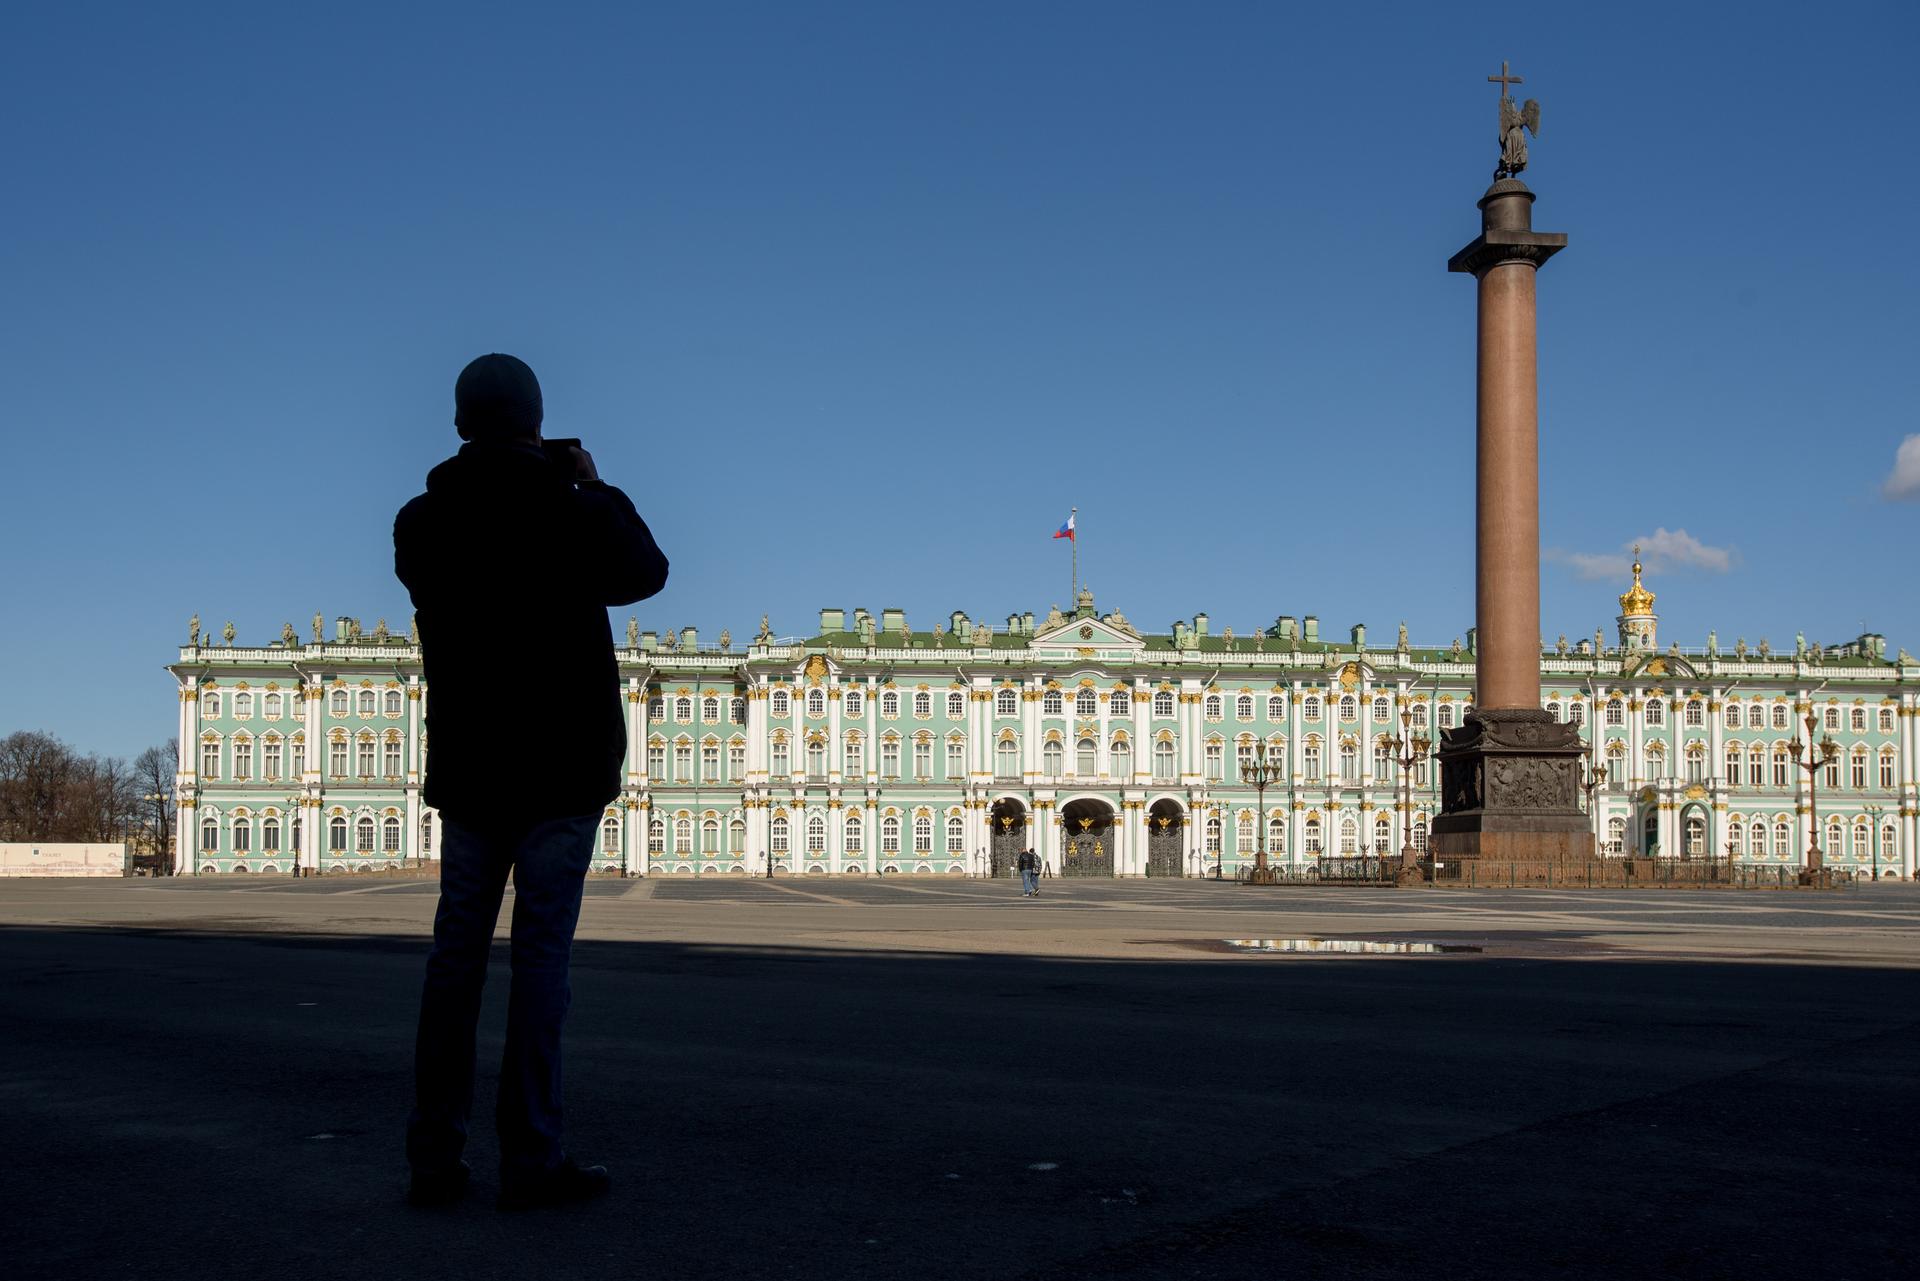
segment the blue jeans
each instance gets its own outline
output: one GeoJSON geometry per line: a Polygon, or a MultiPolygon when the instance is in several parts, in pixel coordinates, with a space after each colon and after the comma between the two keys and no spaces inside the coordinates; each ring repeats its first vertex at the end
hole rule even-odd
{"type": "Polygon", "coordinates": [[[416,1042],[415,1103],[407,1127],[407,1156],[414,1169],[441,1169],[459,1160],[465,1144],[474,1091],[476,1029],[489,954],[508,874],[515,886],[510,949],[512,974],[507,1029],[496,1111],[503,1178],[526,1177],[551,1169],[562,1160],[561,1031],[571,1000],[568,976],[571,948],[600,814],[595,814],[528,824],[468,826],[443,817],[440,897],[434,927],[434,947],[428,959],[416,1042]]]}
{"type": "Polygon", "coordinates": [[[1029,893],[1037,892],[1039,875],[1037,870],[1022,870],[1021,875],[1024,892],[1029,893]]]}

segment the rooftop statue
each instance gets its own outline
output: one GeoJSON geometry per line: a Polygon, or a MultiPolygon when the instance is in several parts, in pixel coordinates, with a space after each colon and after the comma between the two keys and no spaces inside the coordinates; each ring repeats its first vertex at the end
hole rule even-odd
{"type": "Polygon", "coordinates": [[[1489,82],[1499,83],[1502,88],[1499,103],[1499,139],[1501,150],[1500,160],[1494,175],[1495,180],[1517,177],[1528,165],[1526,133],[1530,131],[1538,138],[1541,111],[1537,100],[1528,98],[1522,106],[1516,106],[1509,92],[1511,84],[1523,83],[1522,78],[1508,74],[1508,63],[1503,61],[1501,75],[1487,77],[1489,82]]]}
{"type": "Polygon", "coordinates": [[[198,648],[200,642],[201,622],[199,614],[195,613],[191,617],[189,622],[190,634],[190,646],[198,648]]]}
{"type": "Polygon", "coordinates": [[[1735,652],[1736,657],[1744,659],[1746,656],[1748,647],[1743,637],[1736,639],[1735,652]]]}
{"type": "Polygon", "coordinates": [[[313,616],[311,621],[312,639],[312,644],[320,644],[323,640],[323,615],[317,611],[313,616]]]}
{"type": "Polygon", "coordinates": [[[630,616],[626,624],[626,644],[629,649],[637,648],[639,636],[637,620],[634,616],[630,616]]]}
{"type": "Polygon", "coordinates": [[[763,614],[759,630],[755,638],[755,643],[760,644],[772,643],[773,637],[771,630],[769,615],[763,614]]]}
{"type": "Polygon", "coordinates": [[[1569,647],[1567,636],[1563,633],[1558,636],[1555,647],[1556,653],[1562,655],[1567,654],[1569,647]]]}
{"type": "Polygon", "coordinates": [[[1406,651],[1408,647],[1408,628],[1403,620],[1399,625],[1397,630],[1396,647],[1398,651],[1406,651]]]}
{"type": "Polygon", "coordinates": [[[385,619],[380,617],[377,621],[373,636],[374,641],[379,644],[386,644],[390,638],[390,633],[385,619]]]}
{"type": "Polygon", "coordinates": [[[289,648],[297,647],[298,641],[297,633],[290,622],[285,622],[283,626],[281,637],[283,646],[289,648]]]}
{"type": "Polygon", "coordinates": [[[719,644],[722,652],[731,651],[731,634],[729,629],[723,629],[719,635],[719,644]]]}
{"type": "Polygon", "coordinates": [[[231,647],[235,636],[235,628],[233,623],[230,619],[224,626],[222,634],[224,642],[227,647],[231,647]]]}
{"type": "Polygon", "coordinates": [[[417,614],[410,613],[408,632],[408,638],[410,642],[417,645],[420,641],[417,623],[417,614]]]}
{"type": "Polygon", "coordinates": [[[1223,628],[1222,637],[1224,643],[1230,650],[1236,637],[1233,629],[1230,625],[1223,628]]]}

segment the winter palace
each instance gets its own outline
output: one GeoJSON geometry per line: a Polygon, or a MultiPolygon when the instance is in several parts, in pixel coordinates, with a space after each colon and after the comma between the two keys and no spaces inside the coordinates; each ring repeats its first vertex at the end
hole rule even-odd
{"type": "MultiPolygon", "coordinates": [[[[1473,636],[1438,649],[1371,639],[1364,625],[1327,637],[1314,616],[1284,616],[1245,636],[1199,615],[1149,635],[1081,591],[1071,613],[1013,614],[997,627],[956,612],[930,630],[912,630],[901,610],[822,609],[816,636],[776,639],[764,621],[752,643],[702,643],[695,628],[656,634],[629,620],[620,653],[630,744],[623,793],[605,812],[597,869],[634,875],[763,874],[768,870],[828,874],[998,874],[1029,844],[1055,875],[1232,876],[1264,840],[1279,864],[1423,846],[1439,773],[1404,744],[1461,723],[1474,683],[1473,636]],[[1281,768],[1262,798],[1239,771],[1261,742],[1281,768]]],[[[1815,824],[1829,867],[1912,876],[1920,824],[1920,663],[1872,633],[1840,644],[1658,646],[1653,603],[1636,566],[1610,645],[1602,635],[1542,647],[1543,698],[1550,712],[1584,727],[1593,828],[1604,852],[1799,865],[1815,824]],[[1834,753],[1809,771],[1805,718],[1834,753]]],[[[429,691],[412,641],[341,618],[327,640],[316,615],[313,637],[248,648],[195,634],[169,670],[179,682],[179,830],[195,873],[369,870],[435,858],[439,824],[419,800],[429,691]]]]}

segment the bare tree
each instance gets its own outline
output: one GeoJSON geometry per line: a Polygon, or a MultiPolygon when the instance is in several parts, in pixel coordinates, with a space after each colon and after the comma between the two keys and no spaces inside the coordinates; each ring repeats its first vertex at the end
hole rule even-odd
{"type": "Polygon", "coordinates": [[[171,857],[174,810],[172,800],[178,763],[178,741],[171,738],[164,745],[146,748],[133,762],[133,776],[140,816],[139,827],[157,871],[164,874],[173,870],[171,857]]]}
{"type": "Polygon", "coordinates": [[[121,759],[80,755],[53,735],[38,731],[19,731],[0,739],[0,840],[105,843],[127,840],[143,813],[141,797],[145,794],[140,773],[121,759]]]}

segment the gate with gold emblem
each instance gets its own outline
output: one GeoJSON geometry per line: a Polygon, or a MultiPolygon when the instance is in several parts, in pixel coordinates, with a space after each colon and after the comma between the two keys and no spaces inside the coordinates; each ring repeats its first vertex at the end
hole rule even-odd
{"type": "Polygon", "coordinates": [[[1154,877],[1177,877],[1185,875],[1184,840],[1185,817],[1178,803],[1164,799],[1154,804],[1146,819],[1147,841],[1146,875],[1154,877]]]}
{"type": "Polygon", "coordinates": [[[1069,803],[1061,812],[1062,838],[1060,873],[1063,877],[1113,877],[1115,864],[1114,852],[1113,810],[1102,802],[1084,799],[1069,803]]]}
{"type": "Polygon", "coordinates": [[[990,873],[994,878],[1016,876],[1018,855],[1030,844],[1027,812],[1020,802],[1010,799],[1002,799],[993,806],[989,814],[991,830],[990,847],[990,873]]]}

